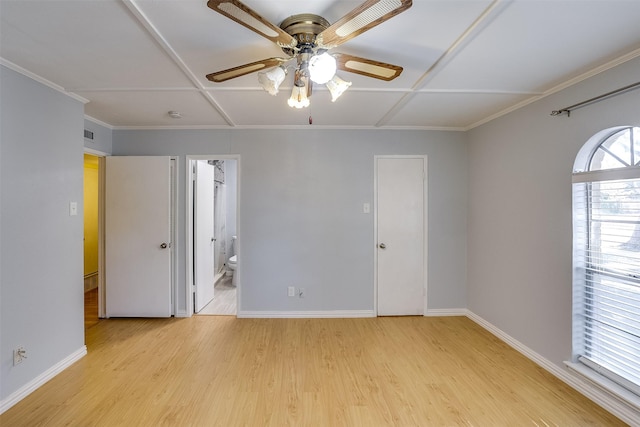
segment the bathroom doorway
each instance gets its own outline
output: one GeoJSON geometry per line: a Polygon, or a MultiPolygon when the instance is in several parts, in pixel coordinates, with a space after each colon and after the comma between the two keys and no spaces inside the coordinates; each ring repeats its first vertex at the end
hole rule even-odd
{"type": "MultiPolygon", "coordinates": [[[[188,182],[187,195],[187,257],[188,261],[187,300],[188,313],[203,315],[237,315],[239,295],[239,260],[238,199],[239,188],[238,181],[239,156],[187,156],[188,182]],[[205,162],[213,171],[213,236],[201,236],[197,226],[203,219],[198,217],[203,211],[197,207],[204,201],[199,198],[209,199],[210,195],[199,195],[197,179],[204,179],[197,173],[198,165],[202,166],[205,162]],[[213,281],[213,298],[206,305],[198,304],[198,292],[202,290],[202,284],[198,279],[202,277],[201,268],[204,262],[209,263],[210,252],[206,252],[211,248],[203,244],[206,239],[213,247],[213,279],[206,278],[213,281]]],[[[203,203],[210,203],[206,199],[203,203]]]]}

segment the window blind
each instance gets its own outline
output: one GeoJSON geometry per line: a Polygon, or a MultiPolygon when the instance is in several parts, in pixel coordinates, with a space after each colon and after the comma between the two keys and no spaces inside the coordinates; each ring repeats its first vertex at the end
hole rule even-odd
{"type": "Polygon", "coordinates": [[[581,177],[582,182],[573,182],[574,219],[574,358],[640,396],[640,179],[607,179],[601,174],[593,174],[599,181],[588,181],[581,177]]]}

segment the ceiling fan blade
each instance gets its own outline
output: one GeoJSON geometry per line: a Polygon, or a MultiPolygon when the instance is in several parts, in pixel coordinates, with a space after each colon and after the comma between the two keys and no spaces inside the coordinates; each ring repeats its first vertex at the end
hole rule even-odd
{"type": "Polygon", "coordinates": [[[209,0],[207,3],[208,7],[268,39],[282,47],[295,47],[297,44],[297,40],[280,28],[274,25],[244,4],[237,0],[209,0]]]}
{"type": "Polygon", "coordinates": [[[371,60],[350,55],[337,53],[332,55],[336,60],[338,69],[370,77],[387,81],[393,80],[400,75],[403,70],[402,67],[386,63],[371,60]]]}
{"type": "Polygon", "coordinates": [[[316,44],[324,48],[329,49],[335,47],[380,24],[411,7],[413,0],[368,0],[359,6],[320,33],[316,38],[316,44]]]}
{"type": "Polygon", "coordinates": [[[281,58],[270,58],[242,65],[228,69],[212,73],[207,75],[206,78],[211,81],[218,83],[258,71],[278,66],[290,60],[289,59],[281,58]]]}

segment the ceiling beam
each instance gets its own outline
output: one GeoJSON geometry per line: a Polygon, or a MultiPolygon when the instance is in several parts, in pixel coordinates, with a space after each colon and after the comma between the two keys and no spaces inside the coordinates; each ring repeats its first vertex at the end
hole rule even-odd
{"type": "Polygon", "coordinates": [[[223,118],[229,126],[236,126],[232,120],[215,99],[200,82],[196,75],[195,75],[172,47],[146,16],[134,0],[121,0],[122,2],[148,34],[153,38],[163,51],[178,67],[200,93],[214,108],[223,118]]]}
{"type": "Polygon", "coordinates": [[[476,19],[453,43],[412,86],[411,91],[402,96],[394,106],[376,123],[376,127],[384,126],[430,81],[442,70],[472,41],[511,4],[514,0],[494,0],[476,19]]]}

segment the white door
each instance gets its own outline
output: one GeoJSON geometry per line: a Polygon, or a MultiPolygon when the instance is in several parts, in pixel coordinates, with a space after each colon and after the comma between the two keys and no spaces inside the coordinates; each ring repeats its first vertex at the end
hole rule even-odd
{"type": "Polygon", "coordinates": [[[377,314],[382,316],[389,315],[424,315],[426,261],[425,256],[425,186],[426,174],[424,157],[407,158],[380,157],[376,159],[376,172],[377,264],[377,314]]]}
{"type": "Polygon", "coordinates": [[[215,246],[214,233],[214,167],[205,160],[196,161],[194,210],[195,214],[194,229],[194,255],[195,309],[196,313],[203,309],[214,297],[214,265],[215,255],[214,250],[215,246]]]}
{"type": "Polygon", "coordinates": [[[168,317],[172,315],[171,298],[172,291],[171,280],[171,157],[107,157],[105,171],[105,271],[106,317],[168,317]]]}

